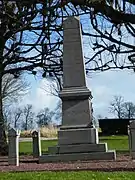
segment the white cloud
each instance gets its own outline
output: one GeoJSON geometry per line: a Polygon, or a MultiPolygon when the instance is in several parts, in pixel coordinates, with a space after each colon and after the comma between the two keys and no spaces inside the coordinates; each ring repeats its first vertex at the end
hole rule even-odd
{"type": "Polygon", "coordinates": [[[98,73],[93,74],[91,78],[87,79],[87,83],[89,88],[91,89],[93,97],[93,101],[94,111],[96,115],[100,114],[104,117],[107,116],[111,116],[111,114],[109,114],[109,110],[108,108],[110,103],[113,98],[114,95],[120,95],[124,97],[125,101],[133,101],[131,102],[135,103],[135,98],[134,94],[135,90],[135,75],[133,72],[129,71],[108,71],[106,72],[100,73],[96,74],[98,73]]]}
{"type": "MultiPolygon", "coordinates": [[[[99,73],[95,73],[91,75],[91,78],[87,78],[87,84],[88,88],[92,91],[93,98],[92,100],[93,104],[94,112],[97,115],[101,114],[104,118],[106,116],[110,116],[112,115],[107,112],[109,112],[108,108],[110,103],[113,98],[114,95],[121,95],[124,97],[125,101],[131,101],[135,104],[135,75],[133,72],[129,71],[117,71],[119,72],[113,71],[106,71],[108,72],[99,73]]],[[[30,94],[25,97],[21,104],[25,104],[29,103],[33,104],[35,111],[39,110],[45,107],[48,107],[52,109],[55,107],[58,100],[59,99],[53,96],[47,94],[50,94],[43,89],[40,88],[42,87],[46,87],[48,91],[49,89],[49,85],[48,87],[45,85],[49,83],[46,80],[42,79],[43,80],[32,81],[32,89],[30,94]]]]}
{"type": "Polygon", "coordinates": [[[35,87],[33,88],[32,86],[31,92],[25,97],[24,98],[22,102],[21,101],[21,105],[30,104],[32,104],[34,109],[36,112],[45,107],[49,107],[51,110],[55,108],[58,98],[55,97],[51,95],[42,88],[40,87],[44,87],[43,86],[46,82],[46,80],[42,79],[44,80],[41,80],[38,82],[35,81],[33,85],[35,87]]]}

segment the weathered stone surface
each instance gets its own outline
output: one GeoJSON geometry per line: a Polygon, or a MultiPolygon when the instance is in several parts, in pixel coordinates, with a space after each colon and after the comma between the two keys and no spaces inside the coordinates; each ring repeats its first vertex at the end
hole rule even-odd
{"type": "Polygon", "coordinates": [[[71,100],[63,101],[62,112],[63,110],[63,119],[62,126],[66,126],[75,127],[79,126],[79,127],[83,126],[81,127],[88,127],[90,123],[91,116],[90,109],[90,103],[88,99],[82,100],[77,99],[75,100],[71,100]]]}
{"type": "Polygon", "coordinates": [[[63,145],[67,144],[65,145],[72,144],[90,144],[88,143],[97,144],[98,142],[98,134],[97,129],[93,128],[81,128],[77,129],[73,129],[59,130],[58,133],[58,145],[63,145]]]}
{"type": "Polygon", "coordinates": [[[63,48],[64,52],[63,57],[63,83],[64,87],[73,87],[86,86],[85,73],[83,58],[82,44],[81,31],[80,26],[80,22],[78,17],[74,18],[72,17],[70,17],[65,20],[63,25],[64,27],[64,41],[63,48]]]}
{"type": "Polygon", "coordinates": [[[63,129],[66,125],[72,128],[76,126],[77,127],[86,127],[90,125],[92,121],[91,108],[91,103],[89,99],[93,98],[90,91],[86,86],[85,71],[85,67],[83,58],[82,43],[81,31],[79,18],[70,17],[65,20],[63,25],[64,27],[64,42],[63,46],[64,50],[63,57],[63,88],[59,95],[62,100],[62,123],[63,129]]]}
{"type": "Polygon", "coordinates": [[[34,131],[32,132],[33,146],[33,157],[37,157],[41,156],[41,144],[40,135],[40,131],[34,131]]]}
{"type": "Polygon", "coordinates": [[[135,152],[135,140],[134,142],[135,136],[135,121],[131,121],[129,126],[129,130],[130,132],[129,131],[130,135],[130,147],[132,152],[135,152]]]}
{"type": "Polygon", "coordinates": [[[12,128],[12,129],[9,130],[8,135],[9,150],[8,151],[8,164],[11,165],[19,166],[19,141],[20,133],[19,131],[12,128]]]}
{"type": "Polygon", "coordinates": [[[135,159],[135,140],[134,142],[135,136],[135,121],[130,121],[129,128],[128,126],[128,131],[129,145],[129,151],[132,158],[133,159],[135,159]]]}
{"type": "Polygon", "coordinates": [[[90,153],[80,153],[64,154],[60,154],[48,155],[44,155],[39,157],[39,163],[53,162],[57,162],[60,161],[65,162],[81,160],[114,160],[116,159],[116,155],[115,151],[109,151],[107,152],[102,152],[94,153],[96,152],[90,153]]]}
{"type": "Polygon", "coordinates": [[[49,147],[48,150],[49,154],[61,154],[76,153],[81,153],[96,152],[107,152],[108,148],[107,150],[107,143],[102,143],[98,144],[82,144],[68,145],[64,145],[52,147],[49,147]]]}

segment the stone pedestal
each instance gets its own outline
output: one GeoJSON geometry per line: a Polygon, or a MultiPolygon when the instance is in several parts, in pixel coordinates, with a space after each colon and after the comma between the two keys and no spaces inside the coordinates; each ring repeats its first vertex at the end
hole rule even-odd
{"type": "Polygon", "coordinates": [[[97,129],[93,128],[92,123],[91,101],[92,97],[91,92],[86,86],[85,68],[84,64],[82,47],[82,43],[80,23],[79,18],[75,17],[68,17],[64,22],[64,42],[63,47],[64,51],[63,56],[63,88],[59,95],[62,101],[62,125],[58,133],[58,146],[49,148],[49,155],[39,156],[39,163],[49,162],[64,161],[87,160],[111,160],[116,158],[115,151],[107,151],[107,144],[98,144],[98,133],[97,129]]]}
{"type": "Polygon", "coordinates": [[[83,128],[91,126],[91,120],[92,122],[91,115],[91,104],[90,100],[92,97],[90,90],[86,87],[85,86],[81,87],[77,87],[63,88],[59,95],[62,100],[62,125],[61,129],[78,128],[83,128]]]}
{"type": "Polygon", "coordinates": [[[71,129],[59,130],[58,133],[58,145],[62,145],[83,144],[98,144],[98,132],[96,128],[73,128],[75,129],[71,129]]]}

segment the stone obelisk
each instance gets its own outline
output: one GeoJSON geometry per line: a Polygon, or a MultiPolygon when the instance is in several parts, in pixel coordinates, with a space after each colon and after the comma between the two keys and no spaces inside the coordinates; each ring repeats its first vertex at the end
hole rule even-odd
{"type": "Polygon", "coordinates": [[[97,129],[92,127],[91,101],[92,96],[90,90],[86,86],[85,68],[83,56],[82,43],[81,30],[80,25],[80,21],[78,17],[70,17],[65,20],[63,25],[64,27],[64,32],[63,55],[63,90],[59,94],[62,101],[62,125],[58,133],[58,146],[48,148],[50,154],[39,157],[39,163],[50,162],[61,161],[84,160],[96,160],[115,159],[115,151],[107,151],[107,143],[98,143],[98,133],[97,129]]]}
{"type": "Polygon", "coordinates": [[[91,93],[87,87],[86,88],[86,83],[85,70],[83,56],[82,45],[81,30],[78,18],[73,18],[71,17],[64,21],[64,29],[63,56],[63,89],[60,93],[60,97],[62,100],[62,110],[63,114],[62,119],[62,128],[66,127],[68,128],[73,127],[77,128],[82,127],[88,127],[91,123],[92,120],[91,115],[91,108],[90,99],[92,98],[91,93]]]}
{"type": "Polygon", "coordinates": [[[91,128],[92,122],[91,105],[91,101],[92,96],[90,91],[86,86],[85,68],[84,63],[82,45],[82,41],[80,23],[79,18],[76,18],[70,17],[66,20],[65,20],[63,25],[64,29],[64,33],[63,52],[64,52],[63,57],[63,90],[59,93],[60,97],[62,100],[62,125],[61,129],[58,133],[58,143],[61,144],[85,143],[98,143],[97,129],[91,128]]]}

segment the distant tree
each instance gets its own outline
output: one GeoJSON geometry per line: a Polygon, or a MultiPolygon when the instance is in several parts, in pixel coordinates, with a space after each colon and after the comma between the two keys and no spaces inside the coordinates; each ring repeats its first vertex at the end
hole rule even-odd
{"type": "Polygon", "coordinates": [[[59,92],[62,90],[63,86],[63,81],[62,77],[54,77],[56,78],[52,77],[54,78],[49,78],[46,83],[43,84],[45,85],[40,88],[44,90],[48,93],[48,94],[59,98],[56,106],[54,110],[54,116],[56,121],[61,122],[62,118],[62,102],[60,98],[59,97],[59,92]]]}
{"type": "Polygon", "coordinates": [[[125,102],[122,104],[123,110],[123,117],[126,118],[130,119],[135,118],[135,104],[134,104],[131,102],[125,102]]]}
{"type": "Polygon", "coordinates": [[[34,117],[35,114],[34,114],[32,105],[31,104],[27,104],[24,108],[23,113],[23,120],[22,127],[24,130],[28,130],[28,129],[32,128],[34,117]]]}
{"type": "Polygon", "coordinates": [[[4,118],[4,125],[7,132],[10,127],[12,123],[12,114],[10,109],[6,107],[7,108],[4,108],[3,116],[4,118]]]}
{"type": "Polygon", "coordinates": [[[14,128],[18,127],[17,126],[16,124],[19,119],[20,119],[19,114],[21,114],[21,110],[22,109],[18,108],[14,110],[8,106],[12,105],[12,103],[16,103],[29,92],[30,86],[30,85],[25,79],[22,73],[18,78],[13,78],[15,77],[11,74],[7,74],[3,76],[2,81],[2,97],[3,105],[4,115],[5,127],[7,122],[7,126],[12,123],[13,123],[14,128]],[[10,113],[10,116],[14,116],[11,118],[8,118],[10,113]],[[11,119],[12,119],[13,122],[11,122],[11,119]]]}
{"type": "Polygon", "coordinates": [[[39,113],[37,115],[38,120],[37,121],[38,126],[41,127],[47,125],[52,122],[52,119],[55,113],[53,111],[49,111],[51,110],[47,107],[48,108],[45,108],[39,111],[39,113]]]}
{"type": "Polygon", "coordinates": [[[127,119],[135,118],[135,104],[132,102],[124,102],[124,98],[121,96],[114,96],[114,98],[112,102],[110,104],[110,108],[109,106],[110,112],[115,114],[117,118],[121,119],[122,118],[129,118],[127,119]]]}
{"type": "Polygon", "coordinates": [[[116,115],[116,117],[120,119],[123,118],[123,108],[124,98],[121,96],[115,96],[114,95],[113,100],[110,104],[109,111],[110,109],[110,112],[116,115]]]}
{"type": "Polygon", "coordinates": [[[19,102],[17,101],[21,99],[20,98],[24,97],[24,95],[26,95],[29,91],[30,87],[30,83],[28,83],[24,77],[24,75],[23,74],[18,77],[19,78],[13,78],[15,77],[11,74],[7,74],[3,76],[2,83],[2,95],[3,103],[4,105],[8,105],[8,106],[12,104],[14,102],[19,102]]]}
{"type": "MultiPolygon", "coordinates": [[[[16,108],[13,113],[13,122],[15,130],[17,127],[18,129],[18,124],[21,119],[23,114],[23,110],[20,108],[16,108]]],[[[21,122],[20,121],[20,123],[21,123],[21,122]]]]}
{"type": "Polygon", "coordinates": [[[49,95],[55,96],[59,98],[59,93],[62,89],[63,85],[63,82],[62,77],[54,77],[46,79],[46,83],[43,84],[45,85],[42,85],[41,89],[45,90],[49,95]]]}
{"type": "Polygon", "coordinates": [[[57,104],[54,110],[55,114],[55,120],[56,120],[61,123],[62,119],[62,101],[60,99],[57,103],[57,104]]]}

